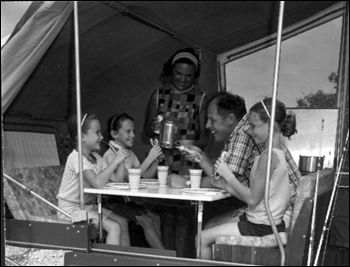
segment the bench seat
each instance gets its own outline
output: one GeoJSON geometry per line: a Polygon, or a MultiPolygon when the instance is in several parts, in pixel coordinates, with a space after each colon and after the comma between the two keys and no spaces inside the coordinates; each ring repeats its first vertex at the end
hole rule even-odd
{"type": "MultiPolygon", "coordinates": [[[[286,265],[299,266],[305,264],[310,233],[310,228],[313,204],[313,198],[315,193],[316,173],[312,173],[308,175],[303,176],[299,182],[297,190],[297,199],[294,207],[291,221],[289,227],[284,234],[280,234],[282,242],[285,246],[286,256],[286,265]]],[[[214,260],[251,264],[262,264],[271,265],[280,264],[280,253],[274,235],[259,237],[225,236],[217,236],[216,242],[213,246],[213,250],[214,260]]],[[[322,228],[330,195],[334,182],[334,169],[325,169],[320,171],[319,177],[318,196],[316,219],[315,241],[317,242],[322,228]]]]}
{"type": "MultiPolygon", "coordinates": [[[[36,197],[30,194],[14,183],[4,178],[4,198],[14,218],[21,220],[32,220],[58,222],[57,213],[55,209],[36,197]]],[[[56,196],[58,192],[65,166],[63,165],[58,165],[54,166],[26,167],[14,169],[5,173],[17,181],[29,188],[34,192],[53,204],[57,206],[57,200],[56,196]]]]}

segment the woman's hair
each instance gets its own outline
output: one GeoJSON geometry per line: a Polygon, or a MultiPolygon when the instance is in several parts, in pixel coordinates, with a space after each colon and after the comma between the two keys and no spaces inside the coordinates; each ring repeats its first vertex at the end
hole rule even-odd
{"type": "MultiPolygon", "coordinates": [[[[296,124],[296,119],[295,114],[291,112],[287,114],[286,108],[283,102],[276,100],[275,118],[275,122],[277,123],[280,128],[282,135],[290,138],[293,134],[297,133],[296,124]]],[[[251,107],[250,111],[258,113],[261,120],[266,123],[270,120],[270,118],[272,107],[272,98],[267,98],[257,103],[251,107]]]]}
{"type": "Polygon", "coordinates": [[[201,69],[199,57],[195,52],[193,48],[186,48],[177,51],[168,59],[166,63],[164,63],[162,72],[159,79],[163,84],[167,82],[168,82],[169,78],[172,74],[173,73],[173,69],[176,63],[184,63],[195,66],[196,67],[195,78],[198,78],[200,75],[200,69],[201,69]],[[190,59],[186,57],[182,57],[178,58],[174,63],[173,61],[174,57],[183,52],[189,53],[190,54],[196,58],[198,62],[197,67],[195,63],[195,62],[190,59]]]}
{"type": "Polygon", "coordinates": [[[244,98],[241,97],[227,92],[219,92],[214,95],[210,98],[209,102],[216,101],[217,111],[219,115],[223,118],[227,117],[230,113],[236,114],[235,115],[238,120],[241,120],[247,112],[244,98]]]}
{"type": "Polygon", "coordinates": [[[126,113],[121,113],[123,114],[116,114],[109,118],[108,123],[108,131],[110,140],[113,140],[113,136],[112,138],[111,133],[112,130],[117,131],[122,127],[122,122],[126,120],[129,120],[134,121],[134,119],[126,113]]]}
{"type": "MultiPolygon", "coordinates": [[[[74,115],[71,115],[67,122],[68,133],[69,135],[70,140],[70,145],[71,149],[72,149],[76,148],[77,142],[78,133],[77,126],[77,114],[72,114],[74,115]]],[[[81,126],[82,133],[87,133],[87,132],[90,127],[90,125],[91,121],[95,120],[99,120],[97,116],[93,114],[82,113],[82,115],[81,122],[79,123],[81,126]]]]}

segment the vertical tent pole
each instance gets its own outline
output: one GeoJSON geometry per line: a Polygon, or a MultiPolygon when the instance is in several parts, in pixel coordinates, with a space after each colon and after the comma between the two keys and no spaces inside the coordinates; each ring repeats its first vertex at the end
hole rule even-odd
{"type": "Polygon", "coordinates": [[[81,108],[80,85],[80,72],[79,49],[79,43],[78,20],[78,10],[77,1],[74,1],[74,29],[75,51],[75,66],[76,72],[75,70],[76,78],[76,98],[77,120],[78,145],[79,165],[79,169],[80,191],[80,206],[82,211],[85,207],[84,206],[84,201],[83,180],[83,176],[82,153],[82,143],[81,139],[82,135],[81,130],[81,108]]]}
{"type": "Polygon", "coordinates": [[[283,23],[284,1],[280,1],[277,38],[276,51],[275,64],[274,77],[273,90],[272,105],[270,125],[269,140],[268,157],[266,175],[266,180],[264,198],[265,209],[266,209],[269,220],[275,236],[276,237],[281,254],[281,266],[284,266],[285,260],[285,253],[284,248],[275,224],[270,210],[268,197],[269,195],[270,178],[271,168],[272,149],[275,115],[276,104],[278,81],[279,67],[281,44],[281,40],[283,23]]]}
{"type": "MultiPolygon", "coordinates": [[[[1,266],[5,266],[5,230],[4,215],[5,217],[4,210],[4,196],[3,177],[3,172],[0,173],[2,173],[1,176],[1,255],[3,255],[1,258],[1,266]]],[[[3,153],[4,149],[3,134],[3,112],[1,115],[1,138],[2,142],[1,157],[1,168],[3,171],[4,164],[4,160],[3,153]]]]}

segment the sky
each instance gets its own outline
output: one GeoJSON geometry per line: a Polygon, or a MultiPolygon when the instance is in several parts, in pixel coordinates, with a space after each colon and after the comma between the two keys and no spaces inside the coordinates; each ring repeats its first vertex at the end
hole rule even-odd
{"type": "MultiPolygon", "coordinates": [[[[327,93],[335,93],[334,84],[328,81],[328,77],[331,72],[336,72],[338,68],[341,28],[341,17],[325,24],[287,40],[282,43],[278,90],[278,99],[284,102],[287,107],[296,107],[296,99],[317,91],[320,89],[327,93]]],[[[275,54],[275,45],[262,51],[227,64],[226,73],[227,82],[226,87],[228,91],[240,95],[244,97],[248,108],[266,96],[272,96],[275,54]]]]}

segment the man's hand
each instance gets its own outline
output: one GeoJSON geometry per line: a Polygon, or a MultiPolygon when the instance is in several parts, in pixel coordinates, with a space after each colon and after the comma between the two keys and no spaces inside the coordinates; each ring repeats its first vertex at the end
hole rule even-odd
{"type": "MultiPolygon", "coordinates": [[[[186,159],[192,162],[196,162],[197,157],[196,156],[195,154],[190,154],[186,152],[181,152],[181,153],[186,156],[185,157],[186,159]]],[[[198,147],[193,145],[187,145],[187,148],[195,152],[196,152],[202,156],[203,155],[203,151],[198,147]]]]}

